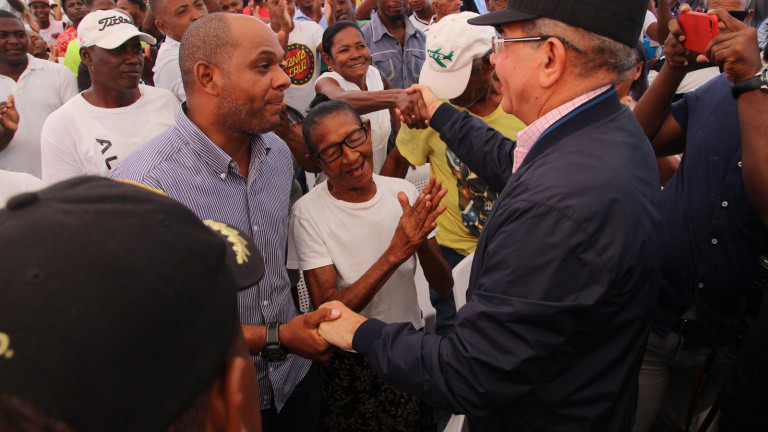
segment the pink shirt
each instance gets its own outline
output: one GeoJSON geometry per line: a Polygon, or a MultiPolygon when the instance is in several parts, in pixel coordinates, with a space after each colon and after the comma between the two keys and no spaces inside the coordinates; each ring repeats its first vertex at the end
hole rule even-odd
{"type": "Polygon", "coordinates": [[[514,152],[513,173],[517,170],[530,150],[541,135],[545,131],[560,119],[581,105],[602,93],[608,89],[611,85],[607,85],[582,95],[550,111],[516,134],[517,142],[514,152]]]}

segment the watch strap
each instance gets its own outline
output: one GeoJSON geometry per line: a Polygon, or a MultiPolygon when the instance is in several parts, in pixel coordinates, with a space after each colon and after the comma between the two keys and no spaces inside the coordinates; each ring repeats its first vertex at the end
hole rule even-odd
{"type": "Polygon", "coordinates": [[[266,335],[265,346],[274,346],[279,347],[281,346],[279,336],[279,330],[280,322],[271,322],[266,325],[266,335]]]}
{"type": "Polygon", "coordinates": [[[734,99],[738,99],[744,93],[758,89],[765,92],[768,92],[768,82],[766,82],[766,69],[765,67],[752,77],[736,84],[732,87],[731,92],[734,99]]]}

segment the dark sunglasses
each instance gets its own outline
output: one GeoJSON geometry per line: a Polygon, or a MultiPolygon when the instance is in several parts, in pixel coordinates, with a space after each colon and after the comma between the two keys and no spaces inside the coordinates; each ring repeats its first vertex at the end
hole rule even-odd
{"type": "Polygon", "coordinates": [[[728,11],[729,15],[738,20],[743,22],[747,17],[749,13],[749,11],[728,11]]]}

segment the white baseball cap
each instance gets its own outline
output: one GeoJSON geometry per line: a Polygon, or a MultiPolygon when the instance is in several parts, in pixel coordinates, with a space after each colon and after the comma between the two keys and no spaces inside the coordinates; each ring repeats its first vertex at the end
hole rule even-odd
{"type": "Polygon", "coordinates": [[[97,46],[106,49],[113,49],[119,47],[129,39],[138,36],[140,40],[149,44],[153,44],[156,42],[155,38],[145,33],[140,32],[137,27],[133,24],[132,19],[123,12],[115,9],[110,10],[98,10],[91,12],[85,16],[78,27],[78,36],[80,47],[84,47],[97,46]]]}
{"type": "Polygon", "coordinates": [[[462,12],[449,15],[428,27],[426,42],[426,51],[427,57],[423,65],[419,79],[419,84],[431,87],[437,97],[441,99],[450,99],[460,96],[464,91],[469,81],[473,60],[484,55],[492,49],[491,40],[496,33],[492,26],[477,26],[468,24],[467,20],[480,15],[472,12],[462,12]]]}

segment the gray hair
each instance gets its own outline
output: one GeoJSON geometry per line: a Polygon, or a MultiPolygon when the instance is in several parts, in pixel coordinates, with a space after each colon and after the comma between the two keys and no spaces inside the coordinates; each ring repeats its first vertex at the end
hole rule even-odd
{"type": "MultiPolygon", "coordinates": [[[[614,81],[619,80],[630,69],[635,65],[632,48],[607,37],[548,18],[540,18],[527,23],[524,28],[526,32],[563,37],[583,52],[574,56],[569,56],[569,62],[576,67],[578,75],[585,78],[591,76],[597,70],[606,70],[614,75],[614,81]]],[[[543,42],[532,42],[538,44],[543,42]]]]}

